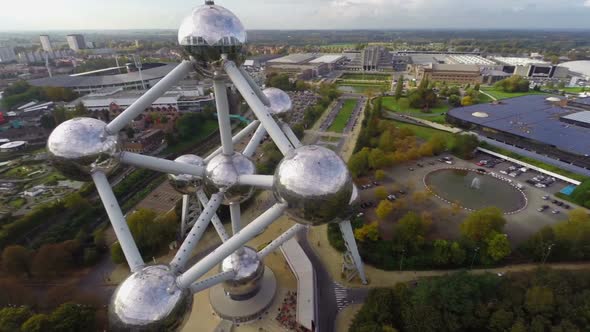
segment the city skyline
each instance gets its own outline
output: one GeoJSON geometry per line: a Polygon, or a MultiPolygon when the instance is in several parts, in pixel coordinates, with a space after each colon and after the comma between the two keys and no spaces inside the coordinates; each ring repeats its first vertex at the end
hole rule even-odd
{"type": "MultiPolygon", "coordinates": [[[[546,0],[528,1],[514,1],[502,0],[489,4],[456,0],[412,0],[408,1],[394,0],[322,0],[318,1],[304,0],[296,2],[281,0],[269,4],[259,0],[250,1],[247,5],[237,0],[217,1],[239,15],[247,29],[376,29],[464,29],[472,27],[498,29],[590,29],[590,22],[586,19],[590,13],[590,0],[574,0],[565,4],[546,0]]],[[[114,29],[176,29],[185,15],[194,7],[201,1],[170,0],[164,10],[160,4],[152,0],[142,1],[134,0],[123,3],[107,0],[100,3],[87,1],[59,0],[48,2],[34,0],[29,2],[11,2],[3,5],[3,12],[10,14],[0,20],[0,31],[36,31],[114,29]]]]}

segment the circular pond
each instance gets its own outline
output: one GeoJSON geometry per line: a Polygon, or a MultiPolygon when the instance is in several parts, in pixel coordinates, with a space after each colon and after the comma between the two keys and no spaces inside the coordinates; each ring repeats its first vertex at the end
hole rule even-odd
{"type": "Polygon", "coordinates": [[[425,179],[425,184],[438,196],[449,203],[456,202],[465,208],[472,210],[476,210],[492,206],[500,208],[505,213],[514,213],[524,208],[527,203],[524,193],[506,181],[494,177],[486,174],[481,174],[473,170],[461,169],[443,169],[430,172],[425,179]]]}

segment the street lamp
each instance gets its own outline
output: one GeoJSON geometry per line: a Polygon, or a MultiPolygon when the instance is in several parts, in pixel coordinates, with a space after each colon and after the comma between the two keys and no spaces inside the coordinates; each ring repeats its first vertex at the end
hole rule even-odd
{"type": "Polygon", "coordinates": [[[474,262],[478,252],[479,252],[480,248],[478,247],[477,246],[474,250],[474,253],[471,264],[470,269],[474,268],[473,267],[474,262]]]}
{"type": "Polygon", "coordinates": [[[543,266],[546,262],[546,261],[548,258],[551,252],[551,251],[555,244],[554,243],[550,243],[552,244],[549,244],[547,248],[547,252],[543,259],[542,264],[543,266]]]}
{"type": "Polygon", "coordinates": [[[400,261],[400,272],[402,269],[404,256],[406,251],[405,249],[402,249],[402,253],[400,261]]]}

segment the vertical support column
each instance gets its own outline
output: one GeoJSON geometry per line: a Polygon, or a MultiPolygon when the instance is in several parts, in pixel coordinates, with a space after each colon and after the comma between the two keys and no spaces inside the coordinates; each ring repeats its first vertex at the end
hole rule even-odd
{"type": "Polygon", "coordinates": [[[240,205],[236,203],[231,203],[229,206],[231,218],[232,232],[234,235],[238,233],[241,229],[241,212],[240,205]]]}
{"type": "Polygon", "coordinates": [[[182,196],[182,206],[181,225],[180,234],[181,238],[183,238],[186,232],[187,225],[189,200],[189,196],[185,194],[185,195],[182,196]]]}
{"type": "Polygon", "coordinates": [[[359,276],[363,284],[367,285],[367,281],[362,260],[357,246],[352,227],[352,226],[349,220],[338,223],[346,246],[351,255],[359,274],[359,276]]]}
{"type": "Polygon", "coordinates": [[[214,80],[214,88],[220,132],[221,137],[222,149],[222,153],[225,155],[232,155],[234,151],[233,147],[231,127],[229,105],[226,86],[224,81],[221,78],[217,77],[214,80]]]}
{"type": "Polygon", "coordinates": [[[99,171],[92,174],[93,179],[99,195],[103,203],[112,226],[131,271],[136,272],[144,266],[144,263],[123,214],[105,174],[99,171]]]}

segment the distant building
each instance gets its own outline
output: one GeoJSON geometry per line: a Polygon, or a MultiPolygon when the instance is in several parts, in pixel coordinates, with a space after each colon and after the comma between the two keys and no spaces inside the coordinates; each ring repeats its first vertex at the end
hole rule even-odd
{"type": "Polygon", "coordinates": [[[25,150],[28,145],[28,142],[24,141],[14,141],[12,142],[6,143],[2,145],[0,145],[0,152],[13,152],[25,150]]]}
{"type": "Polygon", "coordinates": [[[7,63],[17,61],[17,57],[15,53],[13,48],[9,47],[0,47],[0,63],[7,63]]]}
{"type": "Polygon", "coordinates": [[[309,53],[298,53],[296,54],[292,54],[267,61],[266,64],[266,70],[267,74],[275,73],[288,75],[293,79],[311,79],[318,76],[326,74],[330,72],[330,66],[325,63],[313,63],[312,61],[320,56],[309,53]]]}
{"type": "Polygon", "coordinates": [[[545,61],[530,58],[510,57],[493,57],[492,59],[503,66],[503,71],[507,73],[524,77],[535,78],[550,78],[563,79],[567,78],[569,71],[564,68],[545,61]]]}
{"type": "Polygon", "coordinates": [[[40,35],[40,40],[42,48],[45,52],[52,53],[53,53],[53,47],[49,36],[47,35],[40,35]]]}
{"type": "Polygon", "coordinates": [[[478,66],[474,65],[446,64],[430,64],[422,66],[416,66],[416,71],[414,74],[417,80],[421,81],[421,80],[426,79],[432,82],[444,82],[452,84],[475,84],[482,83],[482,77],[481,72],[478,66]]]}
{"type": "Polygon", "coordinates": [[[154,130],[149,130],[139,136],[128,141],[123,144],[123,150],[131,152],[140,153],[148,153],[153,151],[159,148],[162,144],[164,140],[165,136],[164,132],[159,129],[152,129],[154,130]]]}
{"type": "Polygon", "coordinates": [[[360,62],[360,69],[363,71],[391,71],[393,68],[393,58],[390,52],[383,47],[377,46],[369,46],[364,49],[361,53],[360,62]]]}
{"type": "Polygon", "coordinates": [[[70,48],[72,50],[77,52],[83,49],[86,49],[86,43],[83,35],[79,34],[72,34],[66,36],[67,41],[70,48]]]}

